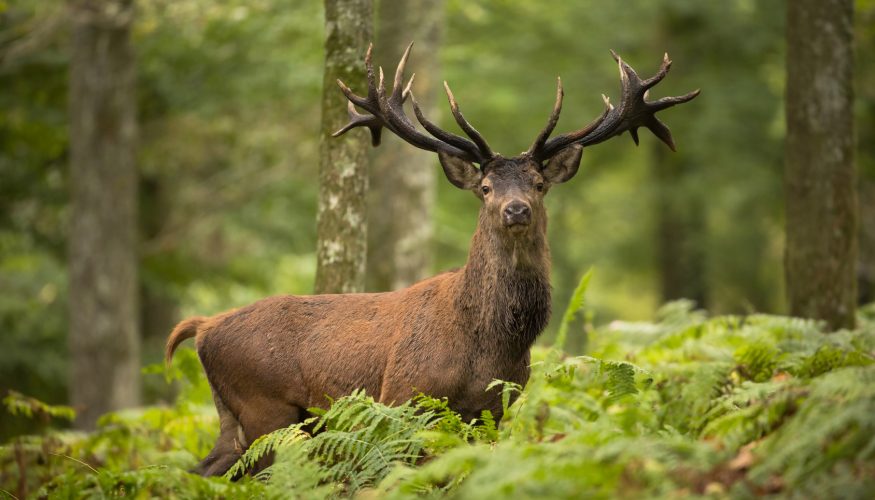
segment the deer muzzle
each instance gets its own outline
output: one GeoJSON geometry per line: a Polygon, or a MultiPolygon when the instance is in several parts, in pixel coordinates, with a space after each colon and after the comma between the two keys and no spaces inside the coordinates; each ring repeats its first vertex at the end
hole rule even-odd
{"type": "Polygon", "coordinates": [[[531,209],[527,203],[518,200],[514,200],[506,204],[502,212],[504,225],[509,228],[516,227],[521,227],[528,226],[531,221],[531,209]]]}

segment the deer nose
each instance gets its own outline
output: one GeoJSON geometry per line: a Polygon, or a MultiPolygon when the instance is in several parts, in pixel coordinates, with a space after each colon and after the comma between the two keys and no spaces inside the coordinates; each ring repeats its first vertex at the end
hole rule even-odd
{"type": "Polygon", "coordinates": [[[510,226],[518,224],[527,225],[530,223],[531,215],[530,207],[525,203],[520,201],[512,201],[506,205],[503,211],[504,217],[504,222],[506,226],[510,226]]]}

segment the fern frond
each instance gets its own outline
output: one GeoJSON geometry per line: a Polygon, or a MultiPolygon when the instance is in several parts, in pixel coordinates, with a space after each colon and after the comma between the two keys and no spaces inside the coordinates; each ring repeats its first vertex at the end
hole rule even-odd
{"type": "Polygon", "coordinates": [[[739,366],[740,372],[747,378],[756,382],[763,382],[772,377],[783,356],[783,355],[774,344],[763,341],[753,341],[744,345],[736,351],[734,356],[739,366]]]}
{"type": "Polygon", "coordinates": [[[761,461],[750,473],[756,481],[763,481],[777,472],[793,487],[803,487],[816,477],[826,481],[839,463],[848,464],[861,470],[872,470],[872,462],[875,456],[875,365],[862,367],[841,368],[814,379],[810,384],[808,397],[801,402],[797,414],[776,432],[768,437],[756,451],[761,461]]]}
{"type": "Polygon", "coordinates": [[[591,267],[581,278],[571,297],[563,315],[556,338],[553,345],[554,352],[561,352],[564,348],[569,328],[578,312],[583,308],[585,296],[587,290],[594,270],[591,267]]]}
{"type": "Polygon", "coordinates": [[[7,396],[4,397],[2,401],[8,412],[12,415],[19,415],[28,418],[38,417],[46,419],[57,418],[64,420],[71,421],[75,419],[76,413],[72,407],[61,405],[50,405],[35,398],[26,396],[16,391],[9,390],[7,396]]]}
{"type": "Polygon", "coordinates": [[[301,428],[312,423],[313,419],[308,419],[301,423],[294,424],[285,428],[279,429],[256,439],[232,467],[225,473],[224,477],[230,479],[237,477],[254,467],[259,460],[271,453],[291,447],[303,440],[310,438],[310,435],[301,428]]]}

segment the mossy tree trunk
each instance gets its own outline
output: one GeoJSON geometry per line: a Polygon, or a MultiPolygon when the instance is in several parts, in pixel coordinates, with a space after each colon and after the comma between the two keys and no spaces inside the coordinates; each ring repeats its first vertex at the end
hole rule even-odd
{"type": "MultiPolygon", "coordinates": [[[[375,154],[370,177],[368,240],[367,285],[368,290],[381,291],[403,288],[428,276],[432,267],[433,214],[436,194],[436,155],[417,149],[391,134],[385,132],[382,144],[375,154]]],[[[438,87],[438,56],[443,18],[443,0],[424,0],[420,2],[396,2],[385,0],[378,3],[376,61],[385,68],[395,68],[406,46],[412,41],[416,42],[408,74],[416,72],[413,91],[429,117],[435,115],[427,110],[433,107],[438,87]]]]}
{"type": "Polygon", "coordinates": [[[795,0],[787,3],[787,70],[786,111],[787,131],[785,161],[786,240],[785,267],[789,303],[792,315],[825,320],[832,328],[853,327],[855,322],[857,237],[857,199],[853,149],[853,0],[795,0]]]}
{"type": "Polygon", "coordinates": [[[364,56],[373,31],[373,9],[371,0],[325,0],[325,65],[323,82],[319,203],[317,217],[317,266],[315,286],[315,293],[336,293],[359,292],[364,291],[367,235],[366,200],[368,185],[368,157],[369,139],[366,131],[357,130],[334,139],[330,135],[347,122],[347,102],[335,83],[339,78],[361,93],[365,92],[364,56]]]}
{"type": "Polygon", "coordinates": [[[79,410],[76,426],[82,428],[93,428],[98,417],[103,413],[140,404],[140,342],[138,330],[137,239],[137,174],[135,162],[136,123],[135,62],[129,37],[135,9],[133,0],[71,0],[69,4],[72,27],[69,101],[71,164],[71,221],[69,239],[70,293],[69,344],[71,356],[70,391],[72,405],[79,410]]]}

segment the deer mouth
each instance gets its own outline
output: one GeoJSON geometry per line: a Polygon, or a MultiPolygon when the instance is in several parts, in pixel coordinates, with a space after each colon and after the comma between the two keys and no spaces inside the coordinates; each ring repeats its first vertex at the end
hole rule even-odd
{"type": "Polygon", "coordinates": [[[513,234],[520,234],[525,233],[528,229],[530,225],[530,220],[505,220],[505,226],[506,230],[513,234]]]}

